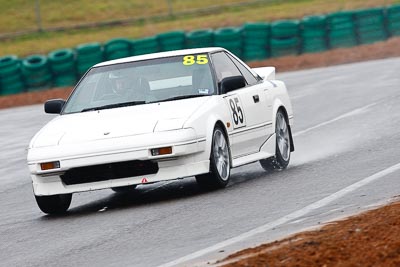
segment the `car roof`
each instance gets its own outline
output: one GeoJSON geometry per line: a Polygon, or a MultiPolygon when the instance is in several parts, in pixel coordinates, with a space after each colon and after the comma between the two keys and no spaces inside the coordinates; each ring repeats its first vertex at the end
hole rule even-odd
{"type": "Polygon", "coordinates": [[[188,49],[163,52],[149,54],[134,56],[103,62],[95,65],[94,67],[97,67],[110,65],[124,63],[139,61],[161,58],[176,56],[180,56],[190,54],[208,53],[225,50],[226,49],[224,49],[220,47],[210,47],[206,48],[202,48],[188,49]]]}

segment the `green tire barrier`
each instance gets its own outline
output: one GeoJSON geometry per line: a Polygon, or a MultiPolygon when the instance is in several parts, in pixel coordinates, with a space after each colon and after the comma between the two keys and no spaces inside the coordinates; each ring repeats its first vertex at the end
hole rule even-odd
{"type": "Polygon", "coordinates": [[[196,48],[209,47],[213,46],[214,42],[214,33],[212,29],[199,29],[201,30],[197,30],[186,33],[186,44],[187,48],[196,48]]]}
{"type": "Polygon", "coordinates": [[[131,40],[123,38],[116,38],[108,41],[104,44],[104,59],[106,60],[110,60],[122,58],[131,56],[132,50],[132,44],[131,40]]]}
{"type": "Polygon", "coordinates": [[[385,26],[385,22],[384,9],[382,8],[373,8],[369,9],[358,10],[354,12],[354,15],[357,27],[357,33],[358,39],[360,44],[364,44],[373,43],[378,41],[382,41],[387,39],[387,35],[385,26]]]}
{"type": "Polygon", "coordinates": [[[221,47],[225,48],[229,50],[234,54],[239,57],[242,57],[242,28],[228,27],[224,27],[226,28],[221,28],[217,29],[214,33],[214,46],[221,47]]]}
{"type": "Polygon", "coordinates": [[[327,22],[326,16],[319,15],[321,16],[312,16],[304,17],[301,21],[301,31],[300,35],[302,40],[302,50],[301,48],[302,53],[310,53],[321,52],[327,50],[328,48],[326,40],[327,40],[326,30],[327,22]]]}
{"type": "Polygon", "coordinates": [[[363,9],[355,11],[354,10],[354,15],[358,25],[369,25],[379,23],[383,23],[385,19],[384,15],[385,9],[383,8],[372,8],[370,9],[363,9]]]}
{"type": "Polygon", "coordinates": [[[184,49],[186,46],[185,42],[186,40],[184,31],[175,31],[171,32],[168,32],[157,35],[157,37],[160,47],[161,51],[170,51],[184,49]]]}
{"type": "Polygon", "coordinates": [[[132,41],[132,50],[133,54],[131,55],[141,55],[146,54],[159,52],[160,50],[157,38],[155,37],[149,37],[147,38],[139,39],[132,41]]]}
{"type": "Polygon", "coordinates": [[[248,47],[243,51],[242,58],[246,61],[253,61],[266,59],[270,57],[270,53],[268,48],[263,48],[253,47],[255,48],[248,47]]]}
{"type": "Polygon", "coordinates": [[[388,25],[388,30],[390,35],[393,36],[400,36],[400,21],[398,22],[389,22],[388,25]]]}
{"type": "Polygon", "coordinates": [[[67,87],[75,85],[75,84],[77,81],[76,75],[74,74],[72,74],[70,75],[55,76],[53,79],[54,85],[56,87],[67,87]]]}
{"type": "Polygon", "coordinates": [[[279,39],[290,38],[299,36],[300,26],[300,25],[299,21],[295,20],[281,20],[275,22],[271,24],[271,32],[272,38],[279,39]]]}
{"type": "Polygon", "coordinates": [[[271,24],[271,34],[270,45],[271,57],[278,57],[288,55],[296,55],[300,53],[300,22],[296,20],[281,20],[275,22],[271,24]]]}
{"type": "Polygon", "coordinates": [[[390,36],[400,36],[400,5],[394,5],[387,8],[387,29],[390,36]]]}
{"type": "Polygon", "coordinates": [[[104,58],[103,55],[103,51],[102,47],[100,43],[94,42],[96,43],[88,43],[79,45],[75,48],[76,52],[76,66],[77,72],[79,77],[83,75],[89,68],[98,63],[102,62],[104,58]]]}
{"type": "Polygon", "coordinates": [[[268,45],[270,36],[270,24],[266,23],[245,23],[243,27],[242,33],[243,37],[243,42],[245,46],[248,45],[257,45],[264,46],[268,45]]]}
{"type": "Polygon", "coordinates": [[[354,19],[353,20],[354,14],[352,11],[340,11],[342,12],[331,13],[327,17],[328,41],[330,48],[351,47],[357,45],[357,40],[354,19]]]}
{"type": "Polygon", "coordinates": [[[269,23],[247,23],[243,25],[242,35],[243,37],[243,54],[242,56],[244,60],[249,61],[266,59],[270,56],[269,51],[270,26],[269,23]]]}
{"type": "Polygon", "coordinates": [[[300,37],[291,37],[293,38],[277,39],[271,39],[270,41],[271,55],[273,57],[277,57],[289,55],[295,55],[299,54],[300,41],[300,37]]]}
{"type": "Polygon", "coordinates": [[[72,86],[76,83],[77,79],[76,69],[75,64],[75,57],[73,49],[61,49],[53,51],[48,54],[48,59],[53,76],[53,82],[56,87],[63,87],[72,86]]]}
{"type": "Polygon", "coordinates": [[[49,88],[52,84],[52,74],[48,62],[48,57],[41,55],[32,55],[25,58],[22,62],[22,69],[21,67],[23,77],[25,81],[26,86],[28,87],[28,91],[33,91],[45,89],[49,88]]]}
{"type": "Polygon", "coordinates": [[[9,56],[0,57],[0,96],[5,95],[16,94],[22,92],[25,88],[20,67],[21,63],[16,55],[7,55],[9,56]]]}

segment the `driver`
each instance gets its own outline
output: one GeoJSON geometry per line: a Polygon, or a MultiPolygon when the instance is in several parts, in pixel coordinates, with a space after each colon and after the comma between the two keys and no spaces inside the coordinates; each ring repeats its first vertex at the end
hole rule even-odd
{"type": "Polygon", "coordinates": [[[111,82],[112,86],[112,90],[114,94],[118,99],[122,98],[124,99],[120,101],[150,101],[155,99],[150,96],[150,90],[149,83],[147,79],[143,77],[136,77],[119,71],[117,72],[113,72],[109,74],[109,78],[111,82]]]}
{"type": "Polygon", "coordinates": [[[127,96],[130,90],[130,81],[128,77],[121,72],[113,72],[109,74],[109,78],[111,82],[112,86],[113,93],[118,96],[127,96]]]}

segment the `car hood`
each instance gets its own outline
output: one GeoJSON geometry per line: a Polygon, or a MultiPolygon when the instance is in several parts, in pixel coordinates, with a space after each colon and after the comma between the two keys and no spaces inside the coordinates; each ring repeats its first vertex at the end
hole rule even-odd
{"type": "Polygon", "coordinates": [[[204,97],[156,103],[134,106],[71,114],[62,115],[55,118],[39,131],[32,140],[30,146],[32,148],[60,145],[75,144],[103,139],[144,134],[156,131],[162,131],[179,129],[183,127],[185,121],[211,97],[204,97]]]}

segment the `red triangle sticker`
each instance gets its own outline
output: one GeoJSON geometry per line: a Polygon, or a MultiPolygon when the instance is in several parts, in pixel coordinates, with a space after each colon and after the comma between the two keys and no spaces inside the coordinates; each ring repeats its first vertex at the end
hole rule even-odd
{"type": "Polygon", "coordinates": [[[141,183],[147,183],[148,182],[146,178],[143,178],[141,181],[141,183]]]}

